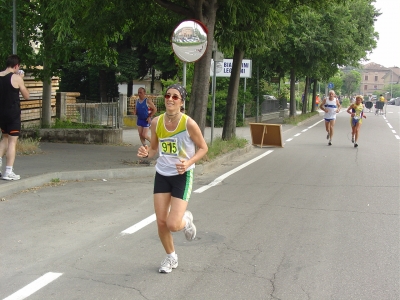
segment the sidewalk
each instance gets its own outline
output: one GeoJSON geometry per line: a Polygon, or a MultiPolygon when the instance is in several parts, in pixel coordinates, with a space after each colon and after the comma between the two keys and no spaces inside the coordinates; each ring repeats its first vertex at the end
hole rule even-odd
{"type": "MultiPolygon", "coordinates": [[[[12,181],[0,180],[0,199],[15,192],[38,186],[57,180],[86,180],[114,178],[141,177],[154,175],[154,166],[149,167],[145,160],[138,158],[136,154],[138,149],[141,144],[136,129],[124,129],[123,134],[124,145],[103,145],[54,143],[40,142],[40,148],[43,153],[32,155],[18,155],[14,166],[16,174],[20,175],[21,179],[17,181],[12,181]],[[144,163],[139,164],[140,161],[144,163]]],[[[250,127],[236,127],[236,136],[245,138],[251,143],[251,138],[250,127]]],[[[211,141],[211,127],[205,129],[204,135],[207,142],[211,141]]],[[[214,128],[213,133],[213,138],[221,137],[222,133],[222,128],[214,128]]],[[[273,124],[281,124],[283,119],[275,119],[265,122],[273,124]]],[[[282,132],[283,132],[295,126],[289,125],[282,125],[282,132]]]]}

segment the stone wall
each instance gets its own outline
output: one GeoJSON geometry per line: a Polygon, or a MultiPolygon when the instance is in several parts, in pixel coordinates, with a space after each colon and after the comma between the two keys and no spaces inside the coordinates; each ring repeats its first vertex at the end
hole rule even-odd
{"type": "Polygon", "coordinates": [[[41,141],[50,142],[80,143],[81,144],[119,144],[123,143],[123,133],[122,129],[24,129],[21,133],[21,138],[36,138],[40,137],[41,141]]]}

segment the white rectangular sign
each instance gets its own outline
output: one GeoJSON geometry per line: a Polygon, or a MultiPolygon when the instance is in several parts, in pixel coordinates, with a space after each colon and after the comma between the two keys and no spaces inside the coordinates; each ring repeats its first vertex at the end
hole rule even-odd
{"type": "MultiPolygon", "coordinates": [[[[216,65],[216,77],[230,77],[232,68],[233,59],[224,59],[223,62],[217,62],[216,65]]],[[[251,71],[252,61],[249,59],[243,59],[242,62],[240,74],[240,78],[251,78],[251,71]]],[[[213,59],[211,62],[210,73],[211,78],[213,75],[214,66],[213,63],[213,59]]]]}

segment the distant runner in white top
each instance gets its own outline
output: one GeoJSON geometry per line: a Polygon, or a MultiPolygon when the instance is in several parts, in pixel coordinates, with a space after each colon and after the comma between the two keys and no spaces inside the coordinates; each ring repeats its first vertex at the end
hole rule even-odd
{"type": "Polygon", "coordinates": [[[334,130],[333,130],[335,123],[336,118],[336,114],[340,111],[341,106],[339,101],[337,98],[334,90],[330,90],[329,93],[329,97],[328,99],[324,99],[320,105],[320,109],[325,112],[324,118],[325,120],[325,125],[327,133],[327,139],[329,140],[328,145],[330,146],[332,145],[332,141],[334,130]]]}

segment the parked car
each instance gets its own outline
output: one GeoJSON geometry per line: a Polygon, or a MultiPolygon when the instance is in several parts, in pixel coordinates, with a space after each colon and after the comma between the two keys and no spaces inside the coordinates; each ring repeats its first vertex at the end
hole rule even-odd
{"type": "MultiPolygon", "coordinates": [[[[388,106],[389,105],[395,105],[395,102],[396,98],[393,98],[387,101],[388,106]]],[[[399,96],[398,98],[400,98],[399,96]]]]}
{"type": "Polygon", "coordinates": [[[277,100],[277,98],[275,96],[271,95],[263,95],[263,99],[266,100],[277,100]]]}

